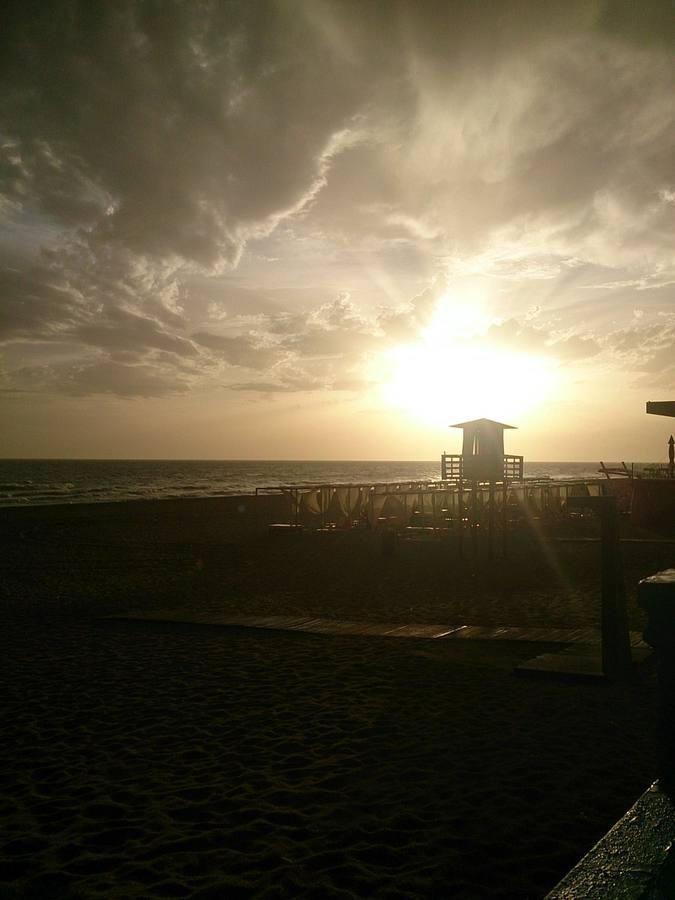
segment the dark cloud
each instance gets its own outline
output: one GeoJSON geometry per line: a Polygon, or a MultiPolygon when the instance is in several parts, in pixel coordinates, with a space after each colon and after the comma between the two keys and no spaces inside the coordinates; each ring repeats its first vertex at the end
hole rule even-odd
{"type": "Polygon", "coordinates": [[[41,5],[11,3],[3,18],[1,123],[5,135],[1,190],[21,204],[34,204],[63,222],[94,223],[100,240],[119,242],[137,252],[179,256],[208,266],[236,260],[248,235],[272,227],[277,219],[302,204],[320,186],[339,131],[365,101],[357,26],[349,29],[350,61],[302,8],[271,2],[188,2],[89,4],[68,1],[41,5]]]}
{"type": "Polygon", "coordinates": [[[136,258],[88,254],[86,245],[80,245],[62,254],[45,254],[43,264],[24,271],[9,269],[0,270],[0,341],[23,339],[53,341],[71,341],[112,351],[164,350],[183,356],[195,355],[197,351],[194,345],[178,333],[184,325],[183,317],[173,307],[177,287],[171,280],[159,277],[156,269],[147,268],[136,258]]]}
{"type": "Polygon", "coordinates": [[[83,307],[81,298],[66,284],[60,283],[47,272],[37,269],[22,271],[6,268],[0,270],[0,344],[3,340],[23,338],[41,338],[48,339],[56,336],[82,315],[83,307]]]}
{"type": "Polygon", "coordinates": [[[117,241],[137,252],[180,257],[207,265],[236,261],[247,238],[271,228],[281,218],[311,200],[327,184],[323,211],[352,236],[360,215],[377,216],[368,226],[388,237],[431,235],[442,229],[452,241],[523,215],[586,205],[594,190],[617,190],[621,204],[644,206],[651,187],[673,175],[668,136],[668,66],[659,14],[630,15],[626,4],[503,3],[499,9],[469,2],[369,3],[188,2],[88,4],[65,0],[43,5],[9,3],[3,22],[0,122],[4,136],[0,191],[23,206],[35,205],[61,222],[91,225],[102,241],[117,241]]]}

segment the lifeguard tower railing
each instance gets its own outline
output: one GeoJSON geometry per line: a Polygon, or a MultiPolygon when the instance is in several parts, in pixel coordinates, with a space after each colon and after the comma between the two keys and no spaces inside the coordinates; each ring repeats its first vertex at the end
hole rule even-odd
{"type": "MultiPolygon", "coordinates": [[[[463,455],[443,453],[441,457],[441,481],[451,483],[460,483],[464,478],[463,455]]],[[[504,454],[503,459],[503,475],[504,481],[523,481],[523,456],[504,454]]]]}

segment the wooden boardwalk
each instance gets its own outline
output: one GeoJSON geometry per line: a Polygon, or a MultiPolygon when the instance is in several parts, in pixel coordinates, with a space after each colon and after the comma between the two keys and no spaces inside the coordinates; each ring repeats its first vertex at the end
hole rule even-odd
{"type": "MultiPolygon", "coordinates": [[[[577,629],[497,626],[401,624],[348,621],[323,618],[272,616],[259,617],[223,615],[166,609],[168,610],[130,612],[123,615],[107,616],[107,620],[166,623],[231,628],[243,628],[298,632],[338,636],[363,636],[401,638],[506,641],[530,642],[535,643],[601,645],[601,636],[599,628],[586,627],[577,629]]],[[[640,632],[630,632],[631,647],[646,648],[640,632]]]]}

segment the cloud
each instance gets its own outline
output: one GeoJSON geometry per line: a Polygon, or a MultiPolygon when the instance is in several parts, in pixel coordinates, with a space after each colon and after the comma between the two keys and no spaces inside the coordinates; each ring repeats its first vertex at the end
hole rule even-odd
{"type": "Polygon", "coordinates": [[[272,319],[269,324],[271,332],[279,335],[279,346],[305,357],[340,357],[362,353],[374,348],[377,343],[374,325],[360,314],[350,299],[348,292],[341,292],[335,300],[320,306],[306,314],[272,319]]]}
{"type": "Polygon", "coordinates": [[[233,337],[206,332],[197,332],[191,335],[193,341],[200,346],[208,349],[231,365],[255,369],[266,369],[280,359],[279,351],[275,348],[258,344],[246,335],[233,337]]]}
{"type": "Polygon", "coordinates": [[[65,224],[91,227],[101,240],[160,258],[175,256],[209,267],[237,262],[248,239],[269,232],[281,220],[317,203],[308,219],[351,237],[364,231],[391,238],[469,246],[483,236],[544,216],[557,233],[557,245],[581,243],[597,257],[656,239],[673,189],[671,76],[673,71],[657,15],[641,15],[639,30],[620,3],[503,4],[499,12],[469,2],[354,6],[336,3],[166,3],[160,12],[131,0],[102,6],[94,16],[65,1],[29,12],[16,2],[4,19],[4,77],[0,107],[3,161],[0,189],[7,198],[65,224]]]}
{"type": "Polygon", "coordinates": [[[384,309],[378,318],[378,324],[387,339],[391,341],[410,341],[430,322],[439,301],[447,292],[449,288],[448,278],[444,275],[440,275],[433,279],[431,284],[406,304],[396,309],[384,309]]]}
{"type": "Polygon", "coordinates": [[[248,237],[269,231],[281,218],[301,208],[322,185],[331,159],[347,136],[351,120],[365,98],[357,61],[351,64],[301,10],[272,2],[168,3],[159,8],[124,0],[90,12],[67,1],[28,11],[17,2],[3,18],[3,72],[0,126],[4,135],[1,192],[26,207],[34,206],[61,222],[92,226],[101,240],[116,242],[135,252],[165,257],[174,255],[207,266],[235,263],[248,237]]]}
{"type": "Polygon", "coordinates": [[[196,353],[194,346],[179,334],[185,323],[178,301],[181,288],[169,272],[163,272],[160,267],[147,265],[143,259],[124,253],[92,253],[88,242],[65,244],[60,251],[44,252],[41,263],[23,270],[0,268],[0,291],[3,301],[0,307],[0,341],[23,339],[51,341],[73,339],[85,345],[117,350],[160,349],[186,356],[196,353]]]}
{"type": "MultiPolygon", "coordinates": [[[[289,391],[362,384],[363,359],[392,344],[414,340],[427,325],[454,275],[473,271],[508,287],[522,284],[571,290],[569,276],[592,263],[605,274],[593,287],[643,291],[675,282],[672,128],[673,29],[668,4],[652,2],[639,11],[620,1],[481,5],[470,0],[350,4],[328,0],[287,3],[272,0],[150,4],[128,0],[90,7],[59,0],[39,6],[10,1],[5,10],[0,47],[0,210],[7,224],[0,232],[0,341],[6,348],[29,342],[44,345],[43,366],[12,366],[11,384],[51,384],[50,390],[159,394],[237,378],[237,390],[289,391]],[[361,277],[389,298],[376,316],[363,292],[351,287],[361,277]]],[[[634,364],[626,344],[649,339],[617,335],[613,349],[588,331],[588,321],[569,328],[547,316],[543,288],[537,326],[510,310],[488,339],[521,350],[576,361],[604,352],[619,365],[634,364]]],[[[670,371],[656,347],[648,353],[670,371]]]]}
{"type": "Polygon", "coordinates": [[[24,271],[8,268],[0,269],[0,341],[26,337],[47,339],[56,335],[82,315],[82,300],[68,285],[50,277],[50,273],[34,269],[24,271]]]}
{"type": "Polygon", "coordinates": [[[93,360],[85,362],[69,363],[19,368],[10,373],[5,373],[0,380],[3,392],[62,394],[73,396],[111,395],[132,399],[154,397],[163,397],[186,391],[190,386],[188,380],[178,377],[174,369],[164,370],[158,365],[136,364],[132,365],[112,360],[93,360]]]}
{"type": "Polygon", "coordinates": [[[315,390],[324,386],[314,381],[295,379],[295,380],[279,383],[262,381],[256,382],[251,382],[235,383],[228,385],[229,390],[248,392],[256,392],[264,394],[285,393],[301,391],[315,390]]]}
{"type": "Polygon", "coordinates": [[[148,317],[118,309],[111,309],[103,321],[91,322],[77,326],[69,333],[73,338],[80,341],[84,344],[109,350],[134,351],[153,349],[162,350],[182,356],[193,356],[198,352],[192,342],[178,335],[165,331],[158,322],[148,317]]]}
{"type": "Polygon", "coordinates": [[[607,336],[604,342],[607,353],[621,366],[634,374],[634,384],[642,389],[657,388],[675,390],[675,313],[666,313],[655,316],[641,316],[635,319],[631,327],[614,331],[607,336]]]}
{"type": "Polygon", "coordinates": [[[547,355],[566,362],[584,359],[597,355],[602,348],[594,337],[575,334],[557,334],[543,326],[535,326],[523,321],[510,319],[501,323],[490,326],[486,335],[487,342],[505,346],[511,351],[537,355],[547,355]]]}
{"type": "Polygon", "coordinates": [[[369,383],[360,372],[368,354],[382,348],[382,337],[374,322],[361,315],[351,301],[347,292],[341,292],[333,301],[319,305],[305,313],[260,317],[258,334],[268,345],[268,353],[276,353],[276,359],[267,372],[275,380],[263,379],[258,381],[240,382],[230,385],[233,390],[269,393],[327,390],[355,391],[364,388],[369,383]]]}
{"type": "Polygon", "coordinates": [[[338,391],[352,393],[357,393],[372,386],[373,382],[365,378],[360,377],[346,378],[322,378],[309,375],[296,375],[284,373],[277,382],[261,381],[234,383],[228,385],[229,390],[265,394],[308,392],[320,390],[325,391],[338,391]]]}

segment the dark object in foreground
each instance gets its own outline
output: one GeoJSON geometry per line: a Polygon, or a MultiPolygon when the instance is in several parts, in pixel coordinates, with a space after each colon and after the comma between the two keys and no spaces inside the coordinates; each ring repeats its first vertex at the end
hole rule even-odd
{"type": "Polygon", "coordinates": [[[619,523],[616,499],[612,495],[592,498],[570,498],[570,505],[587,505],[598,512],[601,523],[601,603],[602,659],[603,672],[609,677],[618,678],[631,673],[631,655],[626,610],[624,577],[619,536],[619,523]]]}
{"type": "Polygon", "coordinates": [[[648,401],[646,404],[646,410],[647,414],[675,417],[675,401],[648,401]]]}
{"type": "Polygon", "coordinates": [[[673,842],[675,838],[675,810],[657,783],[648,789],[622,818],[589,852],[547,896],[544,900],[602,900],[617,897],[633,900],[673,897],[675,885],[675,855],[673,842]]]}
{"type": "MultiPolygon", "coordinates": [[[[603,669],[603,665],[601,649],[594,646],[574,644],[567,647],[539,655],[516,666],[514,672],[519,675],[549,677],[579,681],[596,682],[607,678],[607,674],[603,669]]],[[[652,650],[641,643],[631,646],[631,668],[623,673],[626,677],[633,676],[635,667],[644,663],[652,656],[652,650]]]]}
{"type": "Polygon", "coordinates": [[[639,585],[639,603],[649,616],[643,638],[656,650],[659,697],[658,716],[658,773],[661,788],[673,798],[675,794],[675,569],[668,569],[642,580],[639,585]]]}

